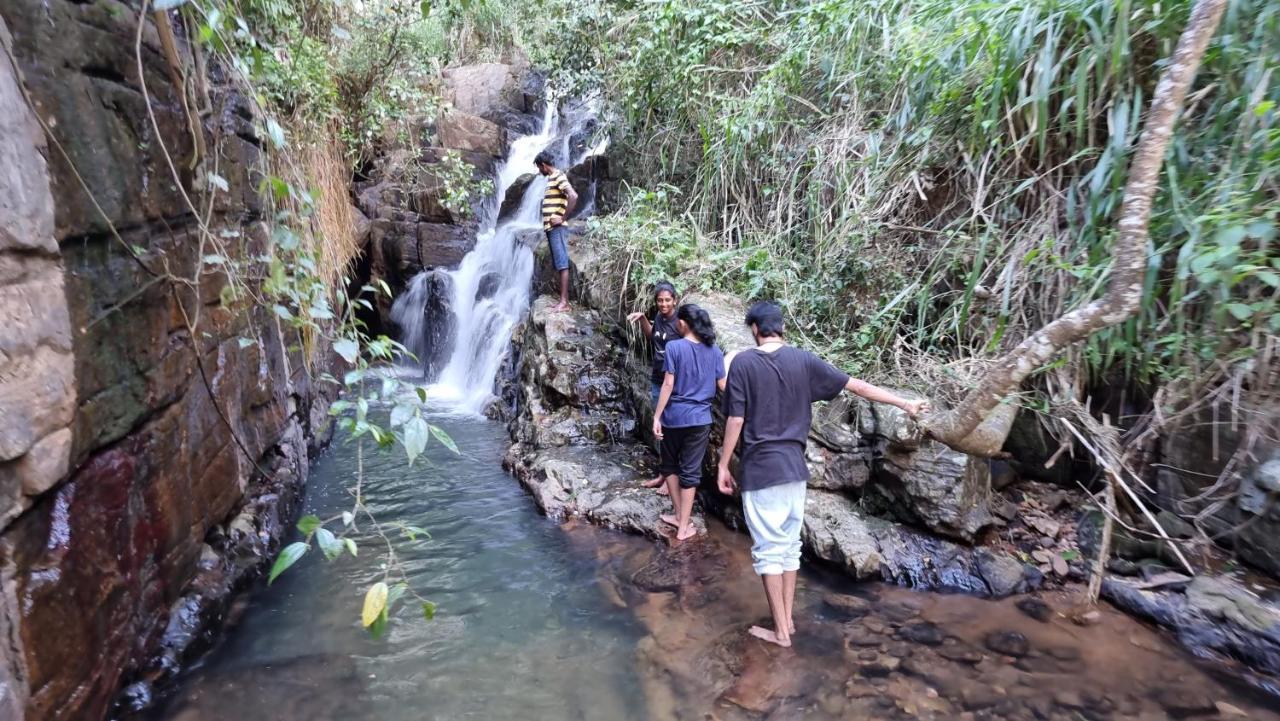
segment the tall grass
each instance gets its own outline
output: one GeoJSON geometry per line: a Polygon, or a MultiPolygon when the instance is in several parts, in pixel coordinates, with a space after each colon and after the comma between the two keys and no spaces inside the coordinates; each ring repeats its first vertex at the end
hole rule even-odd
{"type": "MultiPolygon", "coordinates": [[[[989,357],[1055,316],[1101,293],[1128,161],[1155,78],[1186,20],[1190,4],[1134,0],[1040,0],[1021,4],[969,0],[672,2],[650,0],[615,22],[616,62],[604,73],[624,115],[626,154],[639,182],[665,182],[688,191],[670,213],[688,212],[703,252],[736,257],[728,276],[709,279],[749,294],[783,299],[796,325],[825,350],[875,364],[906,344],[946,364],[989,357]]],[[[1144,306],[1139,318],[1096,337],[1072,359],[1089,378],[1119,373],[1148,385],[1200,374],[1226,359],[1248,356],[1280,332],[1275,300],[1280,262],[1274,248],[1279,203],[1280,0],[1236,0],[1211,48],[1178,129],[1154,215],[1144,306]]]]}

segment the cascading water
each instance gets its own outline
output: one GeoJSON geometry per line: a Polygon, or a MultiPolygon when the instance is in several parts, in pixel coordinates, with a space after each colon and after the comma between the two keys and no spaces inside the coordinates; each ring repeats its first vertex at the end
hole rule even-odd
{"type": "MultiPolygon", "coordinates": [[[[564,171],[605,148],[602,142],[575,159],[571,154],[571,141],[594,116],[594,109],[583,103],[561,116],[553,102],[548,102],[539,132],[516,139],[496,172],[494,197],[480,209],[480,226],[475,247],[465,256],[456,270],[444,272],[449,282],[441,282],[440,271],[419,273],[393,305],[392,316],[404,331],[403,343],[416,351],[431,338],[452,338],[452,349],[428,395],[459,410],[479,413],[492,398],[494,380],[510,341],[511,332],[529,306],[534,257],[531,247],[519,240],[522,235],[541,233],[541,203],[547,180],[538,174],[525,188],[517,209],[500,217],[500,209],[511,187],[534,170],[533,159],[544,150],[550,150],[564,171]],[[434,293],[448,293],[450,317],[432,319],[427,307],[434,293]],[[448,332],[430,324],[449,323],[448,332]]],[[[594,193],[578,188],[581,198],[578,218],[593,207],[594,193]]]]}

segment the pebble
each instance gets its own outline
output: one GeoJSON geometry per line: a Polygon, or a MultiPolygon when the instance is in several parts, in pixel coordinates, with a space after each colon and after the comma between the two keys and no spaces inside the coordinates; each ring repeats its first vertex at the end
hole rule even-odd
{"type": "Polygon", "coordinates": [[[973,665],[978,663],[983,659],[983,654],[979,651],[969,646],[957,644],[955,645],[946,645],[939,647],[938,652],[940,656],[952,661],[973,665]]]}
{"type": "Polygon", "coordinates": [[[1196,690],[1183,687],[1164,687],[1155,690],[1151,695],[1165,710],[1171,716],[1175,718],[1184,718],[1217,713],[1217,708],[1214,702],[1202,693],[1196,690]]]}
{"type": "Polygon", "coordinates": [[[1081,696],[1077,691],[1064,689],[1054,693],[1053,698],[1054,703],[1059,706],[1068,709],[1080,709],[1084,708],[1084,702],[1081,696]]]}
{"type": "Polygon", "coordinates": [[[888,654],[897,658],[905,658],[911,655],[912,651],[909,645],[904,643],[893,643],[888,646],[887,651],[888,654]]]}
{"type": "Polygon", "coordinates": [[[908,641],[928,646],[936,646],[941,644],[945,637],[944,633],[937,625],[927,622],[920,622],[907,625],[897,631],[898,636],[908,641]]]}
{"type": "Polygon", "coordinates": [[[985,642],[986,647],[993,652],[1012,657],[1019,658],[1026,655],[1030,649],[1030,645],[1027,639],[1023,634],[1013,631],[997,631],[987,635],[985,642]]]}
{"type": "Polygon", "coordinates": [[[1015,605],[1022,613],[1035,620],[1046,624],[1051,618],[1053,614],[1052,608],[1046,603],[1038,598],[1027,597],[1018,600],[1015,605]]]}
{"type": "Polygon", "coordinates": [[[855,627],[845,635],[846,642],[849,646],[858,647],[870,647],[879,645],[883,639],[879,636],[872,633],[864,628],[855,627]]]}
{"type": "Polygon", "coordinates": [[[823,598],[824,605],[833,613],[832,615],[842,620],[852,620],[863,616],[869,611],[869,602],[859,597],[845,594],[827,593],[823,598]]]}

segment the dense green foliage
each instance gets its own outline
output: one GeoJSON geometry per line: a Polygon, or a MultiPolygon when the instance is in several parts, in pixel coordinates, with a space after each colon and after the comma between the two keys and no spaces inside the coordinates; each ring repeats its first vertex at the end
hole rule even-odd
{"type": "MultiPolygon", "coordinates": [[[[605,80],[622,114],[624,155],[643,186],[673,185],[659,204],[648,190],[634,196],[628,212],[603,221],[607,236],[623,251],[636,251],[638,281],[670,273],[685,285],[718,287],[786,302],[794,324],[823,349],[875,362],[903,341],[943,361],[992,354],[1049,319],[1101,293],[1126,168],[1155,79],[1186,21],[1189,4],[1060,0],[1018,3],[835,0],[816,2],[641,2],[613,17],[605,80]],[[679,268],[667,243],[691,244],[680,254],[701,260],[679,268]],[[687,231],[653,233],[653,226],[687,231]]],[[[1280,259],[1275,251],[1280,173],[1276,103],[1280,98],[1280,1],[1237,0],[1211,48],[1174,141],[1155,209],[1145,303],[1139,318],[1093,339],[1079,359],[1091,376],[1119,369],[1142,383],[1200,373],[1221,359],[1248,355],[1280,327],[1275,305],[1280,259]]]]}

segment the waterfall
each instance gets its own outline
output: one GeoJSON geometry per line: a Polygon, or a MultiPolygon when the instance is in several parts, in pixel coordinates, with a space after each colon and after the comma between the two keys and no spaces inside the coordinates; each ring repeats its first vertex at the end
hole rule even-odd
{"type": "MultiPolygon", "coordinates": [[[[572,166],[605,147],[602,142],[575,159],[571,154],[573,138],[596,114],[589,104],[568,107],[562,119],[554,102],[547,102],[539,132],[521,137],[512,142],[506,158],[496,169],[494,196],[481,207],[476,245],[463,259],[456,270],[420,272],[393,305],[392,316],[404,331],[403,343],[415,352],[430,338],[452,340],[451,349],[428,393],[429,398],[464,412],[481,412],[493,396],[494,381],[509,344],[512,330],[528,310],[535,261],[532,248],[520,238],[525,235],[541,239],[541,203],[547,180],[538,174],[526,186],[517,209],[500,217],[500,208],[513,185],[535,171],[533,161],[538,153],[549,149],[556,158],[558,167],[567,172],[572,166]],[[447,309],[448,319],[433,315],[428,305],[447,309]],[[432,291],[449,295],[447,304],[430,298],[432,291]],[[439,328],[439,323],[448,323],[448,329],[439,328]]],[[[434,367],[424,368],[428,378],[433,376],[434,367]]]]}

